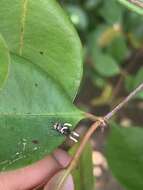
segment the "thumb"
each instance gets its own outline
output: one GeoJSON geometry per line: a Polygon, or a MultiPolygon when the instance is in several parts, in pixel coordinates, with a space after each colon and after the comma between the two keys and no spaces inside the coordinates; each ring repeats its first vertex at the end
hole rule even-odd
{"type": "Polygon", "coordinates": [[[48,156],[41,160],[27,167],[13,171],[8,172],[4,172],[0,174],[0,189],[11,190],[16,190],[16,189],[20,190],[24,190],[33,188],[39,185],[45,181],[46,180],[47,181],[57,172],[61,169],[67,166],[70,160],[70,158],[65,151],[58,149],[53,154],[48,156]]]}

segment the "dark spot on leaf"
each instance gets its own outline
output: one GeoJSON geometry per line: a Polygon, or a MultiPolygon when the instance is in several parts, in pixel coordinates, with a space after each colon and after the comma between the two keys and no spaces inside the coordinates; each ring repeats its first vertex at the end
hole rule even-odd
{"type": "Polygon", "coordinates": [[[40,54],[43,55],[45,53],[42,51],[40,51],[40,54]]]}
{"type": "Polygon", "coordinates": [[[35,87],[39,86],[37,85],[39,84],[35,83],[35,87]]]}
{"type": "Polygon", "coordinates": [[[39,141],[37,140],[32,140],[32,143],[35,144],[39,144],[39,141]]]}

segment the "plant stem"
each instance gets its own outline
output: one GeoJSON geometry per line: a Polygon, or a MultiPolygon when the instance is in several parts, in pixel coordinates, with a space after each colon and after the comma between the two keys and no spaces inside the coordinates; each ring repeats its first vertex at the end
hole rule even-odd
{"type": "Polygon", "coordinates": [[[141,84],[133,91],[119,104],[110,112],[104,117],[105,121],[107,121],[114,115],[124,106],[126,105],[124,104],[127,104],[130,100],[136,96],[136,94],[143,90],[143,83],[141,84]]]}
{"type": "Polygon", "coordinates": [[[142,8],[143,8],[143,2],[139,0],[128,0],[129,2],[138,6],[142,8]]]}
{"type": "Polygon", "coordinates": [[[96,121],[90,128],[86,133],[82,139],[80,145],[77,150],[70,164],[64,173],[59,180],[59,182],[56,188],[56,190],[61,190],[64,183],[66,179],[71,172],[76,166],[85,146],[87,142],[90,138],[91,136],[95,131],[102,123],[102,121],[96,121]]]}
{"type": "Polygon", "coordinates": [[[86,117],[90,119],[94,122],[85,134],[81,141],[80,145],[77,150],[71,162],[67,168],[64,173],[59,180],[59,184],[58,182],[56,190],[61,190],[64,183],[66,179],[73,169],[75,168],[82,153],[86,144],[92,135],[96,130],[99,127],[105,126],[105,123],[114,115],[127,103],[139,92],[143,90],[143,83],[142,83],[133,91],[118,105],[111,111],[106,115],[103,117],[98,117],[93,115],[89,113],[85,113],[86,117]]]}
{"type": "Polygon", "coordinates": [[[137,14],[143,15],[143,8],[142,10],[143,6],[143,2],[140,0],[118,0],[118,1],[133,11],[139,13],[137,14]]]}

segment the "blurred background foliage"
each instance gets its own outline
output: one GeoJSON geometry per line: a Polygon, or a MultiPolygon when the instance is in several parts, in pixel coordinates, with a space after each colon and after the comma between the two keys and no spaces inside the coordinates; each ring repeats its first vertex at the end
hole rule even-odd
{"type": "MultiPolygon", "coordinates": [[[[134,89],[138,84],[142,82],[143,70],[143,65],[140,59],[142,55],[143,33],[143,17],[135,13],[130,11],[124,7],[114,0],[60,0],[71,20],[77,29],[83,44],[84,50],[84,79],[83,86],[86,79],[90,80],[95,87],[96,90],[102,91],[99,98],[95,97],[91,100],[91,105],[95,106],[100,105],[106,104],[110,105],[114,98],[118,95],[120,90],[123,91],[123,87],[126,93],[128,93],[134,89]]],[[[143,97],[143,92],[136,97],[142,99],[143,97]]]]}
{"type": "MultiPolygon", "coordinates": [[[[84,61],[84,73],[80,91],[77,97],[76,102],[81,108],[87,111],[92,112],[96,115],[103,115],[105,114],[124,97],[128,94],[138,85],[143,81],[143,62],[142,64],[143,56],[143,17],[129,10],[115,0],[60,0],[69,17],[75,26],[78,32],[83,45],[84,53],[83,57],[84,61]]],[[[116,121],[124,127],[142,124],[143,120],[142,114],[143,108],[143,92],[137,95],[132,103],[127,105],[125,109],[118,114],[116,121]]],[[[107,172],[107,168],[96,166],[94,174],[97,176],[96,188],[102,190],[114,189],[118,190],[123,190],[114,180],[110,175],[110,172],[107,172]],[[101,174],[104,170],[103,179],[100,180],[101,174]]],[[[102,134],[97,132],[93,138],[92,145],[94,150],[93,153],[93,160],[96,156],[97,163],[100,159],[100,165],[105,165],[105,159],[103,158],[104,150],[103,146],[106,134],[102,134]]],[[[76,177],[80,175],[76,173],[76,177]]],[[[86,165],[89,165],[86,160],[86,165]]],[[[76,189],[80,190],[80,188],[76,189]]]]}

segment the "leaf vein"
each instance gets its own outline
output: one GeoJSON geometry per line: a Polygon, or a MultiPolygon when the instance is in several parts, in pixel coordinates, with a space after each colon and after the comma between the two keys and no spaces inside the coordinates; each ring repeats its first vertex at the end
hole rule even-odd
{"type": "Polygon", "coordinates": [[[24,38],[25,26],[26,18],[27,10],[28,0],[23,0],[22,3],[22,8],[21,21],[20,32],[20,36],[19,51],[19,55],[22,55],[23,48],[24,42],[24,38]]]}

